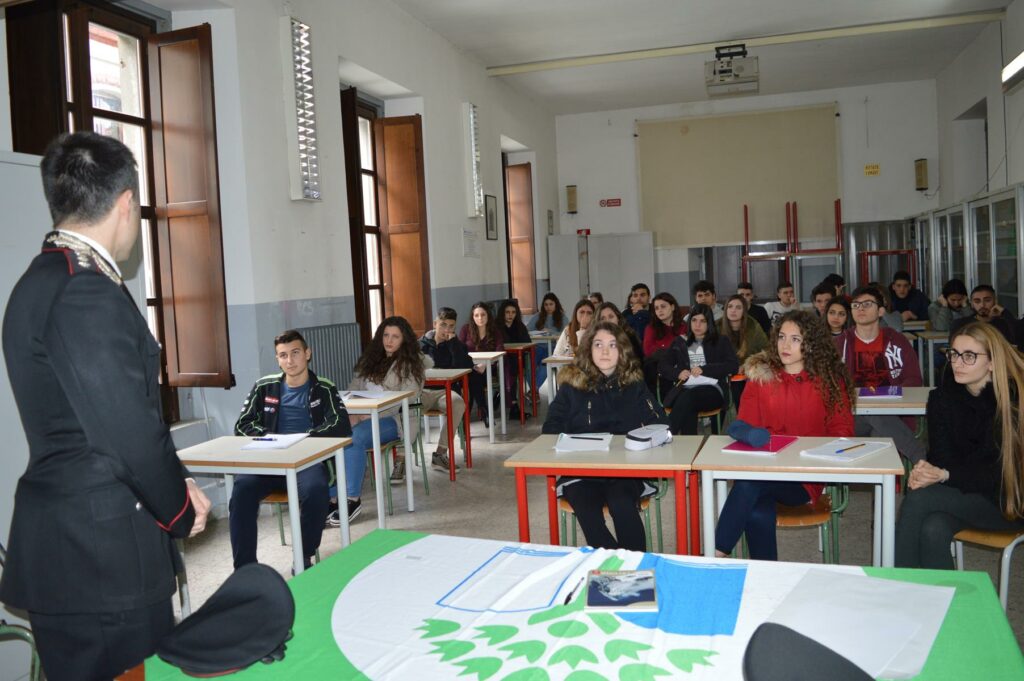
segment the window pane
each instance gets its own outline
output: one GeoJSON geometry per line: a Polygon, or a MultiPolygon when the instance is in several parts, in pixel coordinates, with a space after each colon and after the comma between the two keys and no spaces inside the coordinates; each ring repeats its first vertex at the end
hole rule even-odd
{"type": "Polygon", "coordinates": [[[372,286],[376,286],[381,284],[380,278],[378,236],[375,234],[365,234],[365,240],[367,267],[367,274],[368,280],[366,284],[372,286]]]}
{"type": "Polygon", "coordinates": [[[95,108],[110,110],[137,116],[142,116],[139,40],[135,38],[90,22],[89,29],[89,45],[91,80],[92,104],[95,108]]]}
{"type": "MultiPolygon", "coordinates": [[[[70,31],[70,17],[65,12],[62,16],[63,22],[63,38],[64,60],[64,65],[66,89],[66,98],[68,103],[73,103],[73,87],[70,54],[71,50],[70,31]]],[[[73,132],[73,125],[71,129],[73,132]]]]}
{"type": "Polygon", "coordinates": [[[372,175],[362,174],[362,192],[363,204],[364,224],[370,226],[378,226],[376,203],[376,192],[375,179],[372,175]]]}
{"type": "Polygon", "coordinates": [[[155,262],[151,237],[152,221],[148,220],[142,220],[141,235],[141,239],[143,258],[143,266],[145,281],[145,294],[147,299],[151,299],[156,297],[155,279],[154,273],[158,263],[155,262]]]}
{"type": "Polygon", "coordinates": [[[369,289],[370,309],[370,323],[371,327],[370,331],[371,335],[375,333],[383,318],[383,293],[382,289],[376,288],[369,289]]]}
{"type": "Polygon", "coordinates": [[[374,170],[374,159],[372,139],[372,123],[368,118],[359,117],[360,154],[361,168],[367,170],[374,170]]]}
{"type": "Polygon", "coordinates": [[[118,139],[131,149],[134,154],[138,166],[140,186],[140,204],[149,205],[146,156],[146,151],[143,127],[102,118],[97,116],[94,120],[94,131],[98,133],[118,139]]]}

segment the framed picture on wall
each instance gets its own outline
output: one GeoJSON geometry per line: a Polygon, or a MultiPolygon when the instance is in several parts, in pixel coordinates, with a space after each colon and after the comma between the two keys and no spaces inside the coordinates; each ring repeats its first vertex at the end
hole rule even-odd
{"type": "Polygon", "coordinates": [[[498,240],[496,213],[497,209],[496,197],[492,195],[485,195],[486,236],[487,240],[498,240]]]}

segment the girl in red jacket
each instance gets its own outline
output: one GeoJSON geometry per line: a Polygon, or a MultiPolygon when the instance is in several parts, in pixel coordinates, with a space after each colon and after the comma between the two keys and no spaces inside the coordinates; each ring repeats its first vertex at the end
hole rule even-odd
{"type": "MultiPolygon", "coordinates": [[[[853,384],[845,364],[841,360],[825,325],[811,312],[793,311],[785,314],[773,328],[773,338],[767,350],[750,357],[744,365],[743,372],[748,378],[737,417],[751,426],[766,429],[772,434],[807,436],[852,436],[854,431],[853,410],[853,384]]],[[[715,542],[717,556],[724,557],[731,553],[741,534],[746,533],[751,559],[777,560],[776,525],[776,503],[795,506],[817,501],[825,485],[809,483],[740,480],[735,483],[726,501],[716,529],[715,542]]]]}

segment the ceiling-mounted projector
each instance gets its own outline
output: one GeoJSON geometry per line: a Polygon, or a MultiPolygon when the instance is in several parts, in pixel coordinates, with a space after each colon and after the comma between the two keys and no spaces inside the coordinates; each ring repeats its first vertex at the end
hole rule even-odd
{"type": "Polygon", "coordinates": [[[705,62],[705,79],[708,96],[716,96],[757,93],[759,89],[759,78],[758,57],[748,57],[744,44],[716,47],[716,60],[705,62]]]}

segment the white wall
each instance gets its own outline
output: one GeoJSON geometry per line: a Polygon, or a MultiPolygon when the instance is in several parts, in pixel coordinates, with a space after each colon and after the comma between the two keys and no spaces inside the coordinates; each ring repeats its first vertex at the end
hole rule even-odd
{"type": "MultiPolygon", "coordinates": [[[[934,81],[917,81],[778,95],[749,97],[560,116],[556,117],[562,231],[568,233],[580,228],[590,228],[595,234],[642,230],[634,133],[636,121],[783,108],[837,102],[839,114],[840,176],[844,222],[896,219],[932,208],[937,204],[914,190],[914,159],[924,157],[936,162],[938,149],[934,81]],[[577,184],[579,211],[575,216],[565,213],[564,185],[577,184]],[[881,176],[865,178],[862,167],[869,163],[880,164],[881,176]],[[622,208],[600,208],[599,199],[622,197],[622,208]]],[[[742,220],[742,194],[736,194],[736,221],[742,220]]],[[[784,197],[779,198],[780,241],[784,236],[782,229],[784,197]]]]}
{"type": "MultiPolygon", "coordinates": [[[[1008,176],[1007,180],[1009,184],[1024,182],[1024,134],[1022,134],[1022,121],[1024,121],[1024,86],[1004,98],[1007,129],[1007,146],[1009,153],[1007,161],[1008,176]]],[[[1024,2],[1017,0],[1006,9],[1006,18],[1003,24],[1003,49],[1001,66],[1006,65],[1024,50],[1024,2]]]]}
{"type": "Polygon", "coordinates": [[[9,150],[13,148],[10,111],[10,102],[8,82],[8,69],[6,39],[5,11],[0,9],[0,150],[9,150]]]}
{"type": "Polygon", "coordinates": [[[965,148],[957,129],[961,123],[955,120],[982,100],[986,100],[988,127],[987,166],[988,191],[1007,186],[1008,181],[1004,111],[1000,77],[1002,59],[1000,47],[1002,24],[990,24],[985,27],[979,36],[942,71],[936,79],[938,108],[940,205],[945,206],[968,199],[975,194],[986,191],[984,184],[965,184],[956,168],[959,164],[977,165],[980,151],[976,146],[965,148]]]}

